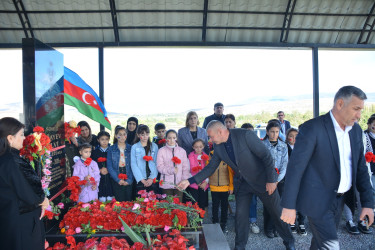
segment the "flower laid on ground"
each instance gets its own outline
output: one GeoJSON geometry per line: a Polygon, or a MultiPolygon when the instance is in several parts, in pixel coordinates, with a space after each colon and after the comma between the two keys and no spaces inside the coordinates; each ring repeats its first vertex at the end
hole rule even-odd
{"type": "Polygon", "coordinates": [[[42,187],[46,196],[49,196],[49,190],[48,188],[51,181],[51,166],[52,160],[50,153],[52,149],[51,141],[49,137],[44,132],[44,128],[38,126],[33,129],[33,134],[26,136],[23,142],[23,147],[20,151],[20,155],[30,162],[31,166],[35,169],[35,163],[39,162],[42,168],[36,170],[42,172],[38,173],[41,177],[41,181],[42,187]]]}
{"type": "Polygon", "coordinates": [[[181,163],[181,159],[177,158],[179,157],[174,156],[172,159],[172,163],[173,162],[176,164],[180,164],[181,163]]]}
{"type": "Polygon", "coordinates": [[[67,142],[71,143],[70,138],[75,136],[79,136],[81,133],[81,129],[74,120],[69,122],[65,122],[64,124],[65,134],[65,141],[69,141],[67,142]]]}
{"type": "Polygon", "coordinates": [[[122,180],[127,180],[128,178],[126,174],[120,173],[118,176],[119,179],[122,180]]]}
{"type": "Polygon", "coordinates": [[[153,157],[151,156],[147,156],[147,155],[142,158],[146,161],[152,161],[153,159],[153,157]]]}
{"type": "MultiPolygon", "coordinates": [[[[62,244],[64,243],[57,242],[51,247],[46,248],[47,250],[64,249],[73,249],[73,244],[75,250],[92,249],[102,249],[100,250],[108,249],[121,250],[119,249],[142,250],[151,249],[155,250],[159,250],[174,249],[174,250],[187,249],[191,250],[196,249],[192,246],[188,247],[187,244],[188,240],[177,230],[173,230],[173,231],[163,236],[159,235],[154,239],[152,241],[152,245],[147,247],[143,243],[139,242],[135,242],[132,246],[128,243],[126,239],[122,238],[110,237],[103,237],[99,239],[99,237],[88,238],[85,242],[81,242],[77,243],[72,241],[71,236],[67,236],[68,245],[62,244]]],[[[47,241],[46,245],[49,243],[47,241]]]]}
{"type": "Polygon", "coordinates": [[[142,189],[141,197],[137,201],[129,202],[118,202],[114,199],[110,202],[104,202],[96,201],[92,204],[84,203],[80,203],[70,209],[65,215],[63,219],[59,224],[60,228],[70,229],[79,227],[83,228],[88,226],[92,230],[100,231],[105,230],[120,231],[122,224],[118,216],[131,227],[139,225],[149,225],[158,228],[163,228],[167,226],[171,228],[178,228],[189,227],[196,228],[201,226],[201,222],[204,215],[204,210],[200,209],[197,203],[193,204],[190,202],[186,203],[182,203],[176,198],[169,196],[164,200],[159,200],[163,196],[158,196],[152,192],[147,192],[142,189]]]}

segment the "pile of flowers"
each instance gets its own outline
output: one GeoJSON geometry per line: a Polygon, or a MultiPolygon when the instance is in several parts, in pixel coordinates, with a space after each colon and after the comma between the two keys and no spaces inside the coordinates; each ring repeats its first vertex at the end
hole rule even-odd
{"type": "Polygon", "coordinates": [[[72,120],[72,121],[64,123],[65,135],[65,141],[68,141],[70,144],[71,142],[70,138],[75,136],[79,136],[81,133],[81,129],[79,125],[78,127],[76,122],[72,120]]]}
{"type": "Polygon", "coordinates": [[[52,159],[50,153],[52,149],[51,142],[50,138],[44,132],[44,128],[40,127],[41,126],[37,126],[33,129],[33,133],[25,137],[25,139],[23,142],[23,147],[20,151],[20,155],[30,162],[31,166],[35,169],[35,162],[39,162],[41,165],[41,169],[37,169],[43,173],[39,173],[41,178],[42,187],[47,197],[50,195],[48,187],[51,181],[51,172],[50,168],[51,168],[52,159]]]}
{"type": "Polygon", "coordinates": [[[76,243],[74,238],[71,235],[75,233],[72,230],[67,237],[67,245],[59,242],[56,243],[51,247],[46,248],[47,250],[64,249],[87,250],[85,249],[99,249],[103,250],[110,249],[128,249],[141,250],[145,249],[162,250],[172,249],[177,250],[187,249],[191,250],[195,249],[194,246],[188,248],[186,242],[189,242],[186,238],[181,235],[180,231],[176,230],[173,230],[168,234],[163,235],[165,236],[157,235],[157,238],[152,240],[152,245],[148,247],[140,242],[135,242],[132,246],[123,238],[119,239],[115,237],[102,237],[99,241],[99,237],[94,237],[87,240],[83,242],[76,243]]]}
{"type": "Polygon", "coordinates": [[[97,200],[91,203],[79,203],[68,211],[65,215],[59,226],[63,232],[69,229],[84,231],[88,233],[104,231],[106,232],[111,231],[120,232],[122,227],[121,218],[128,226],[137,228],[141,225],[149,225],[155,228],[163,228],[166,232],[170,229],[176,228],[180,229],[186,227],[196,228],[200,227],[205,211],[199,208],[198,203],[192,204],[191,202],[181,203],[178,198],[171,197],[169,196],[163,199],[164,196],[143,190],[138,193],[142,196],[135,201],[129,202],[119,202],[114,200],[103,203],[97,200]]]}

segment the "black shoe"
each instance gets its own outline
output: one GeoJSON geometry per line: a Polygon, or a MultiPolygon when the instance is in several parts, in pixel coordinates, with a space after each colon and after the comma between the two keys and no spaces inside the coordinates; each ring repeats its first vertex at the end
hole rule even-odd
{"type": "Polygon", "coordinates": [[[353,221],[348,221],[346,224],[346,228],[349,233],[355,235],[356,235],[360,234],[357,227],[354,223],[353,221]]]}
{"type": "Polygon", "coordinates": [[[370,234],[372,233],[372,229],[371,228],[367,228],[364,222],[365,221],[362,221],[358,222],[358,228],[361,233],[366,234],[370,234]]]}
{"type": "Polygon", "coordinates": [[[269,238],[274,238],[275,237],[273,232],[271,231],[265,231],[265,235],[269,238]]]}
{"type": "Polygon", "coordinates": [[[226,224],[222,224],[220,225],[223,232],[224,233],[228,233],[228,230],[226,224]]]}
{"type": "Polygon", "coordinates": [[[298,233],[301,235],[307,235],[307,233],[304,225],[302,224],[301,223],[298,227],[298,233]]]}
{"type": "Polygon", "coordinates": [[[276,230],[273,230],[274,237],[279,237],[279,236],[276,230]]]}
{"type": "Polygon", "coordinates": [[[291,232],[293,233],[297,233],[297,228],[295,224],[294,224],[290,226],[291,232]]]}

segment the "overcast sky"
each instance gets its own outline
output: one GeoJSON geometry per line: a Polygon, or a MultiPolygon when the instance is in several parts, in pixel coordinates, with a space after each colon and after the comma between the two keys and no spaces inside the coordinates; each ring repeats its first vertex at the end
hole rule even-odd
{"type": "MultiPolygon", "coordinates": [[[[242,103],[253,97],[266,96],[283,96],[288,97],[307,94],[312,95],[312,53],[310,49],[260,49],[238,48],[105,48],[104,56],[105,106],[108,112],[130,113],[137,114],[183,112],[190,109],[205,108],[212,108],[213,103],[220,101],[227,105],[234,105],[242,103]]],[[[375,51],[336,51],[320,50],[319,55],[320,92],[335,92],[342,86],[350,84],[362,88],[366,93],[375,92],[375,85],[373,74],[375,66],[375,51]]],[[[0,70],[1,78],[0,105],[16,102],[22,102],[22,55],[21,50],[0,50],[0,70]]],[[[77,73],[98,93],[98,49],[56,49],[64,55],[64,65],[77,73]]]]}

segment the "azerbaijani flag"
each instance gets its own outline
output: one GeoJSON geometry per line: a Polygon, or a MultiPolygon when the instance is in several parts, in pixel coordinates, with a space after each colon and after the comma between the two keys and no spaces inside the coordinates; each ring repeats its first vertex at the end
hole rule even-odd
{"type": "Polygon", "coordinates": [[[93,89],[88,85],[84,81],[80,76],[68,68],[64,66],[64,103],[77,108],[79,112],[94,120],[98,122],[107,128],[111,130],[111,124],[108,118],[107,113],[102,102],[93,89]]]}

